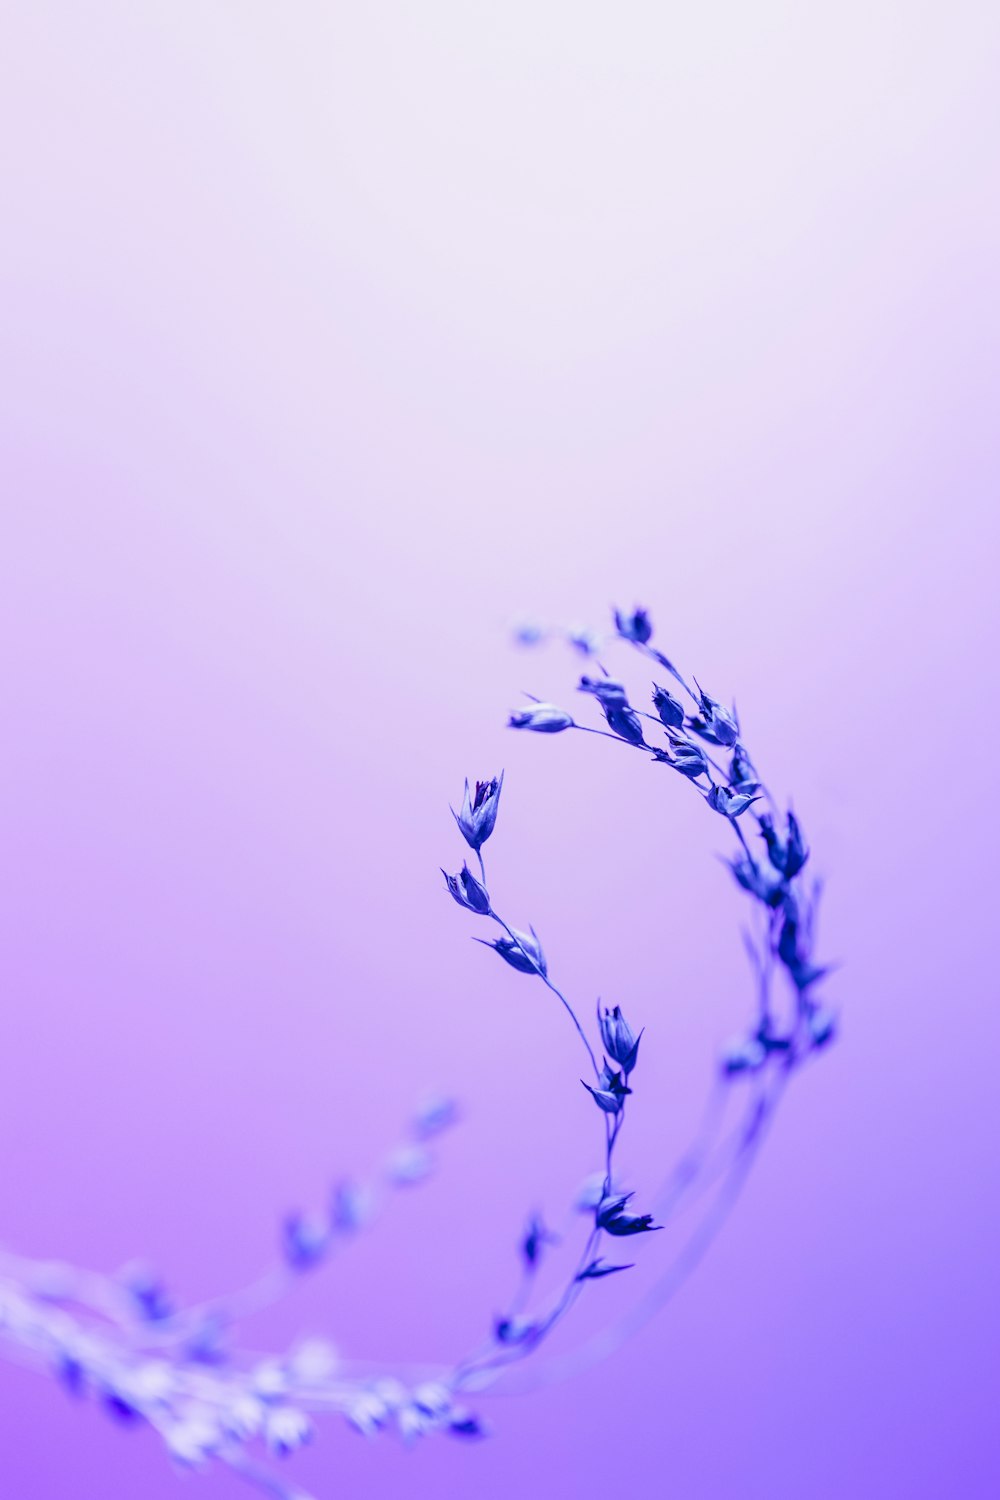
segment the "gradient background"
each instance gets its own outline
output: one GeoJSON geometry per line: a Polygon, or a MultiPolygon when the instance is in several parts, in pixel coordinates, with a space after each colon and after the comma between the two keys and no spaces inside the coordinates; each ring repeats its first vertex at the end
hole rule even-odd
{"type": "MultiPolygon", "coordinates": [[[[607,1365],[539,1396],[487,1404],[498,1431],[489,1449],[436,1441],[408,1454],[330,1426],[290,1472],[325,1497],[614,1493],[775,1500],[997,1495],[998,1296],[995,664],[1000,264],[997,8],[992,4],[456,4],[33,4],[10,7],[2,24],[2,444],[0,894],[2,1238],[22,1251],[108,1269],[145,1252],[186,1298],[225,1290],[270,1260],[279,1213],[320,1200],[333,1173],[369,1167],[428,1084],[458,1091],[468,1108],[435,1183],[394,1208],[366,1245],[249,1331],[262,1347],[323,1327],[354,1357],[451,1359],[467,1348],[507,1291],[524,1211],[559,1208],[592,1162],[593,1121],[568,1027],[547,996],[475,947],[437,872],[462,854],[447,809],[466,775],[508,771],[491,879],[513,921],[537,924],[555,971],[588,1011],[596,989],[650,1027],[625,1165],[643,1183],[694,1125],[715,1046],[749,1010],[738,899],[713,857],[720,835],[679,781],[594,742],[506,736],[503,716],[522,688],[567,700],[577,663],[564,653],[518,656],[504,634],[522,613],[602,623],[609,600],[650,605],[664,644],[720,697],[736,693],[754,755],[795,799],[829,882],[823,947],[846,962],[828,994],[845,1008],[843,1044],[795,1087],[746,1198],[707,1264],[665,1315],[607,1365]]],[[[124,1433],[29,1373],[0,1368],[0,1489],[27,1500],[172,1499],[179,1483],[150,1435],[124,1433]]],[[[243,1491],[216,1473],[191,1491],[221,1500],[243,1491]]]]}

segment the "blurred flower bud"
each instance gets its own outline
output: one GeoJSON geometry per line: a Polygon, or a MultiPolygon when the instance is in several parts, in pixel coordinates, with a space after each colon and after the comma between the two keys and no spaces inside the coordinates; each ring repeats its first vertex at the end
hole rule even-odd
{"type": "Polygon", "coordinates": [[[144,1263],[135,1262],[122,1269],[117,1278],[131,1298],[136,1312],[146,1321],[159,1322],[171,1317],[174,1311],[174,1304],[167,1291],[164,1283],[157,1273],[144,1263]]]}
{"type": "Polygon", "coordinates": [[[626,691],[622,683],[608,677],[593,677],[583,675],[578,685],[579,691],[588,693],[597,698],[603,709],[624,707],[628,706],[626,691]]]}
{"type": "Polygon", "coordinates": [[[291,1406],[279,1406],[269,1411],[265,1417],[264,1436],[267,1447],[272,1454],[283,1457],[293,1453],[310,1441],[314,1432],[313,1424],[305,1413],[291,1406]]]}
{"type": "Polygon", "coordinates": [[[413,1129],[419,1138],[428,1139],[439,1134],[453,1125],[459,1117],[459,1109],[455,1099],[442,1095],[434,1095],[427,1098],[421,1105],[413,1119],[413,1129]]]}
{"type": "Polygon", "coordinates": [[[722,1055],[721,1062],[722,1071],[728,1076],[734,1076],[745,1073],[757,1071],[765,1063],[767,1055],[766,1049],[757,1037],[737,1038],[727,1046],[722,1055]]]}
{"type": "Polygon", "coordinates": [[[784,897],[784,890],[782,884],[748,857],[742,855],[725,861],[737,882],[742,888],[772,908],[780,905],[784,897]]]}
{"type": "Polygon", "coordinates": [[[809,852],[805,844],[801,828],[794,814],[790,810],[787,816],[787,837],[783,840],[776,831],[773,818],[769,814],[761,815],[760,826],[767,847],[769,859],[773,867],[789,880],[801,871],[808,859],[809,852]]]}
{"type": "Polygon", "coordinates": [[[553,704],[543,703],[534,703],[529,706],[512,712],[508,719],[508,727],[531,730],[543,733],[557,733],[574,726],[574,721],[570,715],[553,704]]]}
{"type": "Polygon", "coordinates": [[[634,1194],[630,1193],[609,1198],[603,1201],[596,1214],[597,1227],[616,1237],[623,1237],[655,1230],[663,1227],[652,1224],[652,1214],[634,1215],[626,1211],[626,1206],[634,1194]]]}
{"type": "Polygon", "coordinates": [[[296,1271],[303,1271],[313,1268],[326,1257],[330,1241],[329,1225],[321,1217],[296,1213],[288,1214],[284,1222],[282,1234],[282,1246],[285,1259],[290,1268],[296,1271]]]}
{"type": "Polygon", "coordinates": [[[645,609],[637,607],[630,613],[625,613],[615,608],[614,615],[615,626],[620,636],[631,641],[641,644],[647,643],[652,635],[652,624],[648,613],[645,609]]]}
{"type": "Polygon", "coordinates": [[[494,1335],[498,1343],[506,1345],[514,1345],[528,1343],[536,1332],[537,1326],[534,1322],[527,1318],[519,1316],[503,1316],[496,1319],[494,1323],[494,1335]]]}
{"type": "Polygon", "coordinates": [[[530,1220],[520,1246],[521,1254],[528,1268],[533,1269],[540,1261],[544,1246],[558,1244],[558,1237],[546,1227],[540,1217],[535,1213],[530,1220]]]}
{"type": "Polygon", "coordinates": [[[429,1176],[433,1169],[433,1160],[428,1150],[422,1146],[413,1144],[405,1144],[396,1149],[389,1159],[387,1166],[387,1174],[390,1181],[397,1187],[406,1187],[417,1184],[429,1176]]]}

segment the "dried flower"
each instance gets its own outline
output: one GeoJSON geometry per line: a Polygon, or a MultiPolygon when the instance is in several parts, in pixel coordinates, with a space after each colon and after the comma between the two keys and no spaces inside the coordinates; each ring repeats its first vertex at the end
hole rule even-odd
{"type": "Polygon", "coordinates": [[[805,844],[800,826],[794,814],[790,810],[787,815],[787,837],[783,840],[776,831],[773,819],[768,813],[760,817],[760,826],[767,848],[770,862],[788,881],[801,871],[808,859],[809,852],[805,844]]]}
{"type": "Polygon", "coordinates": [[[628,699],[622,683],[608,677],[591,677],[585,674],[579,681],[578,690],[593,695],[604,709],[628,706],[628,699]]]}
{"type": "Polygon", "coordinates": [[[557,733],[574,726],[574,721],[570,715],[560,708],[550,703],[533,703],[528,707],[511,712],[508,721],[508,727],[532,730],[543,733],[557,733]]]}
{"type": "Polygon", "coordinates": [[[692,716],[688,722],[690,727],[703,738],[712,743],[728,748],[735,747],[739,737],[739,724],[735,711],[728,710],[707,694],[697,685],[701,716],[692,716]]]}
{"type": "Polygon", "coordinates": [[[664,726],[674,729],[681,729],[684,723],[685,715],[683,704],[666,689],[654,683],[654,688],[652,700],[655,709],[664,726]]]}
{"type": "Polygon", "coordinates": [[[471,848],[478,852],[492,833],[495,825],[503,779],[503,771],[499,777],[484,782],[476,781],[474,791],[470,793],[469,782],[465,782],[463,802],[461,812],[453,814],[461,832],[471,848]]]}
{"type": "Polygon", "coordinates": [[[456,875],[450,875],[442,869],[448,891],[459,905],[477,914],[486,915],[490,914],[490,899],[485,887],[469,871],[467,864],[463,864],[461,872],[456,875]]]}
{"type": "Polygon", "coordinates": [[[616,1005],[612,1010],[604,1009],[603,1013],[598,1012],[599,1027],[603,1046],[609,1057],[620,1064],[625,1076],[632,1072],[636,1063],[642,1032],[637,1037],[621,1013],[620,1007],[616,1005]]]}
{"type": "Polygon", "coordinates": [[[703,751],[695,744],[676,732],[667,730],[670,746],[669,750],[654,749],[654,759],[669,765],[688,778],[693,780],[708,772],[708,761],[703,751]]]}
{"type": "Polygon", "coordinates": [[[633,1091],[625,1084],[622,1073],[611,1069],[605,1061],[596,1088],[582,1080],[583,1085],[592,1096],[597,1104],[605,1113],[616,1115],[623,1109],[625,1097],[633,1091]]]}
{"type": "Polygon", "coordinates": [[[558,1238],[552,1231],[548,1230],[539,1216],[535,1213],[531,1218],[521,1243],[521,1254],[527,1266],[532,1269],[536,1267],[541,1258],[544,1247],[558,1244],[558,1238]]]}
{"type": "Polygon", "coordinates": [[[537,936],[532,927],[529,935],[511,928],[512,936],[505,936],[490,942],[483,939],[476,939],[495,950],[512,967],[521,972],[546,976],[547,972],[546,960],[537,936]]]}
{"type": "Polygon", "coordinates": [[[325,1258],[330,1244],[329,1226],[323,1219],[295,1212],[286,1216],[283,1227],[282,1245],[286,1262],[293,1270],[302,1271],[315,1267],[325,1258]]]}
{"type": "Polygon", "coordinates": [[[605,1199],[598,1209],[596,1216],[596,1226],[615,1237],[624,1237],[655,1230],[662,1227],[652,1224],[652,1214],[636,1215],[626,1212],[626,1206],[635,1194],[629,1193],[605,1199]]]}
{"type": "Polygon", "coordinates": [[[615,608],[614,613],[615,625],[619,635],[626,639],[639,644],[646,644],[652,636],[652,624],[648,613],[644,608],[637,607],[630,613],[625,613],[615,608]]]}
{"type": "Polygon", "coordinates": [[[714,810],[731,819],[738,818],[758,799],[754,796],[731,790],[721,784],[714,784],[706,799],[708,803],[714,810]]]}

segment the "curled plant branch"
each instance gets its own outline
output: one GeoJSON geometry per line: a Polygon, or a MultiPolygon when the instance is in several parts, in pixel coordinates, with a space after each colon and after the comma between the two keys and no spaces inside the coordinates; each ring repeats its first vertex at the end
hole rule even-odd
{"type": "Polygon", "coordinates": [[[434,1431],[478,1438],[485,1429],[461,1401],[469,1392],[525,1390],[563,1377],[611,1353],[674,1294],[702,1258],[735,1204],[789,1082],[835,1035],[835,1017],[813,994],[827,970],[814,959],[819,888],[804,876],[810,854],[796,815],[780,810],[751,760],[736,713],[689,682],[653,643],[649,615],[616,611],[612,644],[624,644],[671,679],[652,683],[651,712],[638,709],[598,659],[605,644],[593,631],[519,631],[523,644],[536,644],[547,634],[562,635],[593,664],[577,686],[602,712],[606,728],[580,723],[563,708],[534,700],[510,716],[510,727],[549,735],[577,730],[610,739],[678,773],[728,826],[737,846],[727,866],[754,909],[757,928],[746,939],[755,979],[754,1013],[746,1030],[721,1053],[701,1128],[660,1185],[640,1200],[617,1179],[617,1154],[644,1042],[619,1005],[598,1008],[591,1031],[552,976],[538,934],[515,927],[493,902],[483,851],[497,824],[504,776],[466,786],[456,824],[477,865],[444,876],[447,890],[463,910],[494,925],[495,937],[482,939],[514,972],[540,980],[565,1011],[586,1057],[581,1084],[594,1103],[600,1165],[578,1192],[572,1211],[586,1224],[554,1295],[541,1300],[536,1276],[542,1263],[562,1255],[568,1232],[556,1234],[536,1214],[519,1241],[521,1272],[516,1292],[479,1346],[449,1368],[389,1372],[341,1362],[330,1345],[315,1339],[273,1359],[243,1353],[232,1340],[238,1321],[284,1295],[297,1279],[327,1263],[372,1219],[381,1195],[422,1181],[433,1169],[433,1141],[456,1117],[450,1100],[431,1101],[367,1189],[341,1182],[321,1210],[289,1215],[281,1229],[281,1263],[243,1291],[189,1308],[176,1307],[160,1278],[142,1266],[108,1277],[0,1253],[0,1345],[13,1359],[48,1370],[73,1394],[90,1394],[122,1422],[145,1422],[160,1434],[173,1461],[184,1470],[220,1463],[275,1500],[310,1500],[256,1455],[281,1460],[311,1439],[313,1414],[335,1413],[368,1437],[392,1427],[407,1442],[434,1431]],[[558,1359],[532,1359],[590,1286],[634,1269],[620,1252],[661,1233],[671,1245],[658,1280],[630,1309],[582,1348],[558,1359]],[[785,980],[785,1003],[775,993],[779,975],[785,980]]]}
{"type": "MultiPolygon", "coordinates": [[[[633,1197],[615,1181],[615,1154],[633,1087],[640,1040],[618,1006],[598,1010],[596,1037],[604,1056],[601,1064],[574,1007],[553,981],[537,933],[516,930],[496,909],[488,888],[482,847],[495,828],[503,776],[467,789],[457,825],[478,859],[478,880],[466,867],[456,876],[445,875],[448,889],[459,905],[498,924],[505,935],[489,944],[514,970],[540,978],[561,1002],[586,1049],[596,1083],[583,1081],[600,1113],[605,1161],[579,1202],[590,1220],[581,1251],[558,1295],[538,1313],[529,1312],[530,1296],[522,1283],[513,1310],[496,1321],[492,1341],[457,1368],[457,1386],[523,1389],[564,1376],[608,1354],[669,1299],[701,1259],[732,1210],[792,1075],[835,1037],[835,1017],[813,994],[828,969],[814,960],[819,887],[803,875],[810,856],[800,825],[791,809],[782,817],[744,742],[738,715],[687,679],[655,645],[647,611],[615,612],[612,644],[624,644],[667,674],[672,684],[651,683],[652,713],[635,708],[624,685],[598,659],[604,644],[594,631],[547,632],[537,627],[521,629],[519,639],[532,647],[553,632],[565,638],[594,663],[594,673],[582,675],[577,689],[597,702],[607,728],[580,723],[563,707],[533,699],[509,717],[510,728],[550,735],[576,730],[605,737],[676,771],[729,826],[739,848],[726,862],[736,882],[754,903],[758,929],[745,937],[755,977],[756,1001],[753,1023],[724,1049],[702,1130],[649,1201],[652,1211],[636,1212],[633,1197]],[[694,1210],[694,1222],[649,1292],[615,1325],[602,1331],[586,1348],[514,1382],[503,1377],[547,1339],[588,1284],[633,1267],[606,1259],[617,1241],[680,1225],[694,1210]],[[719,1140],[731,1092],[740,1081],[749,1085],[731,1135],[719,1140]],[[774,990],[777,975],[785,976],[787,997],[784,1008],[774,990]]],[[[539,1262],[535,1253],[526,1257],[526,1281],[531,1282],[539,1262]]]]}

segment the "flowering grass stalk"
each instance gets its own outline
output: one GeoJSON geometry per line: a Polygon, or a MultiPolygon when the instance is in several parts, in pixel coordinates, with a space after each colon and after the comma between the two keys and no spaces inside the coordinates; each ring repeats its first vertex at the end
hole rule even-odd
{"type": "MultiPolygon", "coordinates": [[[[592,666],[577,686],[603,716],[604,726],[582,723],[563,708],[534,700],[510,716],[511,728],[549,735],[576,731],[604,737],[677,773],[726,824],[736,844],[727,867],[751,904],[756,926],[745,936],[754,976],[754,1009],[747,1027],[720,1055],[701,1128],[661,1183],[640,1197],[617,1179],[617,1151],[647,1046],[621,1006],[600,1007],[590,1026],[550,974],[548,958],[533,927],[517,928],[493,899],[483,849],[497,826],[504,776],[466,785],[455,823],[476,864],[444,876],[447,892],[464,911],[491,926],[492,936],[479,939],[524,979],[540,980],[566,1013],[580,1048],[584,1087],[593,1103],[599,1167],[578,1192],[573,1209],[585,1222],[574,1251],[536,1215],[530,1219],[519,1244],[521,1272],[516,1292],[480,1345],[450,1367],[396,1373],[341,1362],[327,1343],[313,1339],[279,1356],[263,1358],[242,1352],[233,1337],[241,1318],[284,1295],[298,1278],[326,1264],[371,1221],[385,1193],[416,1185],[434,1170],[434,1140],[454,1122],[455,1107],[443,1098],[427,1105],[367,1188],[340,1182],[324,1207],[286,1217],[280,1233],[281,1262],[244,1291],[189,1308],[176,1307],[161,1279],[141,1265],[110,1277],[0,1253],[0,1347],[19,1361],[50,1370],[71,1393],[93,1395],[118,1421],[146,1423],[160,1434],[171,1457],[184,1470],[220,1463],[275,1500],[310,1500],[264,1461],[285,1458],[311,1439],[314,1414],[336,1413],[363,1435],[394,1429],[406,1442],[436,1431],[470,1439],[484,1432],[479,1419],[461,1403],[468,1392],[520,1390],[563,1377],[610,1353],[668,1300],[696,1266],[732,1210],[790,1079],[834,1038],[835,1018],[813,993],[828,970],[814,958],[819,887],[805,876],[810,852],[794,812],[782,812],[750,758],[737,714],[684,677],[656,646],[646,611],[617,612],[610,645],[622,645],[656,667],[648,709],[639,709],[599,659],[605,644],[593,631],[561,632],[592,666]],[[669,1246],[658,1278],[646,1293],[581,1349],[557,1359],[533,1358],[583,1295],[599,1296],[596,1284],[632,1271],[631,1248],[663,1233],[669,1246]],[[556,1293],[544,1300],[537,1292],[539,1268],[552,1257],[564,1262],[556,1293]]],[[[537,644],[547,633],[534,628],[519,633],[524,644],[537,644]]]]}

